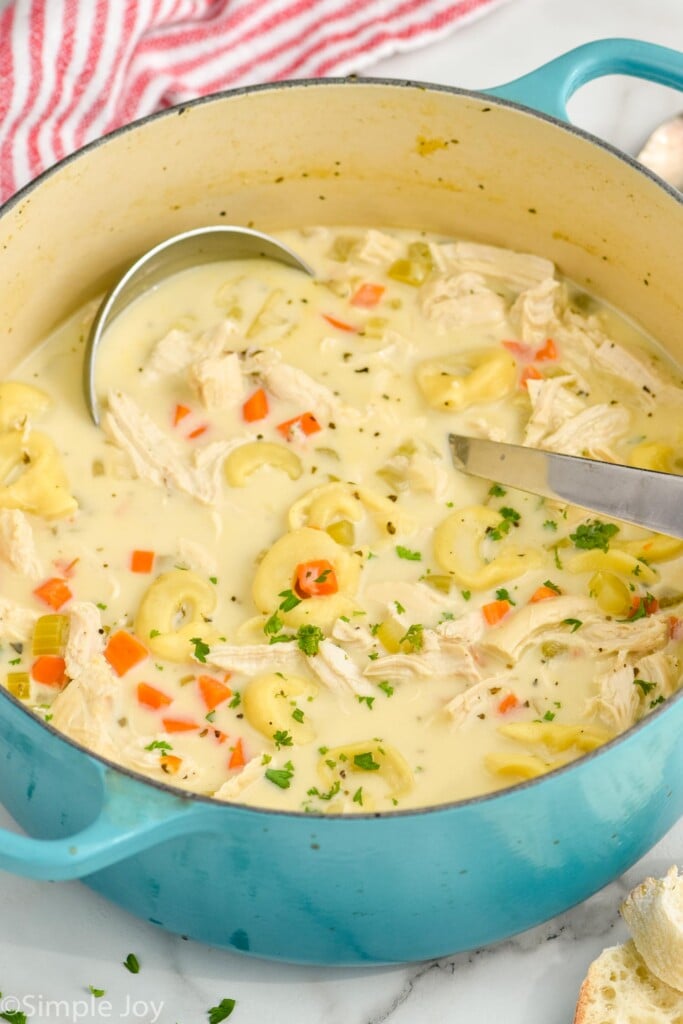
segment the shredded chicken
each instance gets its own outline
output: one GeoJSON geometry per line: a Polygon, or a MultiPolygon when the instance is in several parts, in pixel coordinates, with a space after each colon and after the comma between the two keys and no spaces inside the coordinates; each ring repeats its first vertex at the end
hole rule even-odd
{"type": "Polygon", "coordinates": [[[453,602],[448,596],[421,582],[412,582],[395,580],[369,584],[365,591],[367,599],[380,603],[392,619],[406,627],[412,623],[428,621],[438,618],[441,613],[452,608],[453,602]]]}
{"type": "Polygon", "coordinates": [[[578,381],[574,374],[564,374],[554,377],[549,377],[539,380],[531,379],[527,380],[527,389],[532,408],[532,413],[526,425],[523,444],[538,447],[543,445],[544,438],[553,433],[565,423],[586,409],[586,403],[572,390],[578,381]]]}
{"type": "Polygon", "coordinates": [[[329,388],[315,380],[304,371],[282,361],[280,353],[273,349],[255,354],[248,358],[245,368],[251,373],[257,373],[271,393],[277,397],[310,411],[325,425],[328,421],[336,419],[354,419],[360,416],[360,412],[340,400],[329,388]]]}
{"type": "Polygon", "coordinates": [[[39,617],[39,613],[24,607],[7,598],[0,597],[0,642],[23,643],[31,636],[36,621],[39,617]]]}
{"type": "Polygon", "coordinates": [[[487,277],[501,280],[508,286],[515,289],[523,289],[532,287],[554,276],[554,266],[552,262],[542,257],[524,253],[519,253],[499,247],[464,241],[460,241],[439,246],[450,267],[473,272],[487,277]]]}
{"type": "MultiPolygon", "coordinates": [[[[597,613],[595,603],[587,598],[564,595],[553,599],[530,604],[508,616],[498,625],[487,630],[481,640],[482,647],[509,660],[517,661],[529,647],[542,639],[546,639],[546,632],[555,630],[567,619],[572,619],[582,622],[581,630],[585,628],[588,621],[596,619],[597,613]]],[[[565,626],[561,634],[564,640],[571,636],[572,644],[576,639],[578,633],[570,634],[569,627],[565,626]]]]}
{"type": "Polygon", "coordinates": [[[474,659],[470,646],[450,637],[445,637],[433,630],[425,629],[422,633],[422,647],[415,652],[392,654],[371,661],[364,671],[364,675],[370,678],[405,680],[411,680],[442,676],[455,677],[473,682],[478,681],[482,676],[474,659]]]}
{"type": "Polygon", "coordinates": [[[220,468],[225,457],[241,439],[235,439],[229,442],[217,442],[195,452],[195,466],[188,464],[178,443],[164,433],[130,396],[118,391],[109,391],[108,408],[103,418],[103,427],[113,442],[127,454],[137,476],[162,487],[174,486],[204,504],[214,504],[220,495],[221,477],[220,468]]]}
{"type": "Polygon", "coordinates": [[[96,658],[59,693],[52,704],[52,725],[95,753],[117,762],[121,761],[121,738],[117,710],[121,692],[120,681],[102,656],[96,658]]]}
{"type": "Polygon", "coordinates": [[[514,689],[518,680],[508,673],[484,679],[465,689],[446,704],[444,709],[451,717],[454,724],[459,727],[472,722],[478,715],[486,713],[490,704],[493,692],[498,688],[505,686],[514,689]]]}
{"type": "Polygon", "coordinates": [[[189,369],[188,378],[191,387],[196,391],[203,407],[208,410],[232,408],[244,400],[245,390],[240,360],[237,353],[231,352],[216,356],[206,357],[191,364],[189,369]]]}
{"type": "Polygon", "coordinates": [[[354,249],[354,256],[359,260],[369,263],[379,265],[392,262],[402,256],[404,247],[400,240],[377,230],[370,229],[354,249]]]}
{"type": "Polygon", "coordinates": [[[638,658],[635,666],[639,678],[654,683],[655,687],[654,695],[667,697],[676,692],[681,684],[681,666],[680,659],[676,656],[658,651],[638,658]]]}
{"type": "Polygon", "coordinates": [[[322,683],[337,694],[350,693],[360,696],[368,696],[374,693],[373,687],[366,681],[355,663],[344,650],[331,640],[325,639],[320,642],[318,654],[308,658],[308,665],[322,683]]]}
{"type": "Polygon", "coordinates": [[[421,289],[420,294],[422,312],[441,330],[484,324],[503,323],[505,315],[505,301],[487,286],[482,276],[475,273],[462,273],[432,277],[421,289]]]}
{"type": "Polygon", "coordinates": [[[374,638],[366,625],[362,623],[354,622],[340,618],[334,623],[331,634],[333,639],[351,646],[356,647],[365,652],[369,651],[375,644],[374,638]]]}
{"type": "Polygon", "coordinates": [[[242,769],[224,782],[213,794],[214,799],[229,801],[235,799],[262,776],[265,770],[263,764],[263,754],[259,754],[248,761],[242,769]]]}
{"type": "Polygon", "coordinates": [[[97,660],[104,647],[104,635],[102,629],[99,609],[93,604],[89,602],[74,602],[69,605],[69,630],[65,653],[66,672],[69,677],[73,679],[88,670],[89,665],[97,660]]]}
{"type": "Polygon", "coordinates": [[[585,710],[586,715],[599,715],[605,725],[609,728],[613,728],[618,732],[622,732],[633,724],[638,719],[640,703],[640,695],[638,687],[634,683],[634,671],[632,666],[625,663],[623,658],[619,658],[618,663],[607,672],[597,677],[598,694],[587,702],[585,710]]]}
{"type": "Polygon", "coordinates": [[[601,403],[587,408],[564,423],[556,430],[542,439],[541,447],[571,455],[584,456],[615,462],[619,460],[611,446],[628,431],[630,424],[630,416],[625,407],[619,404],[609,405],[601,403]]]}
{"type": "Polygon", "coordinates": [[[174,328],[155,345],[144,368],[143,375],[147,381],[152,382],[164,376],[170,376],[180,373],[197,360],[216,357],[225,349],[232,349],[239,338],[238,328],[234,322],[226,319],[208,331],[200,333],[192,333],[174,328]]]}
{"type": "Polygon", "coordinates": [[[557,322],[555,306],[562,285],[551,276],[541,282],[521,293],[510,310],[511,320],[523,342],[534,347],[543,344],[554,332],[557,322]]]}
{"type": "Polygon", "coordinates": [[[17,509],[2,508],[0,512],[0,558],[8,564],[13,570],[26,576],[30,579],[37,579],[43,576],[43,570],[36,550],[32,528],[25,514],[17,509]]]}
{"type": "Polygon", "coordinates": [[[286,665],[290,666],[300,660],[302,656],[296,644],[283,643],[271,645],[267,644],[236,645],[220,644],[211,645],[210,651],[207,655],[207,661],[214,665],[227,671],[238,672],[250,675],[273,670],[276,666],[286,665]]]}
{"type": "Polygon", "coordinates": [[[619,379],[620,384],[633,388],[640,403],[647,408],[658,402],[669,402],[680,406],[683,401],[683,390],[664,381],[651,365],[629,352],[617,343],[606,338],[595,350],[594,359],[599,367],[619,379]]]}

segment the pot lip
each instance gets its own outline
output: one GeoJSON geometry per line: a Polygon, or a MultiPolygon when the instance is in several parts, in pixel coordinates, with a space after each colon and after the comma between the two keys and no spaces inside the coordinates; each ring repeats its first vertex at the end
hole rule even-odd
{"type": "Polygon", "coordinates": [[[183,115],[187,110],[248,95],[285,90],[329,87],[359,88],[376,86],[418,90],[422,92],[439,92],[483,102],[488,106],[499,106],[532,116],[548,123],[604,150],[659,187],[677,203],[683,206],[683,194],[632,156],[614,145],[567,121],[512,100],[494,95],[484,90],[470,90],[459,87],[413,79],[372,76],[316,77],[245,85],[212,93],[151,113],[113,130],[87,143],[49,167],[23,186],[0,206],[0,218],[24,201],[46,180],[81,157],[117,138],[163,118],[183,115]]]}
{"type": "MultiPolygon", "coordinates": [[[[45,181],[86,154],[153,121],[184,114],[189,109],[252,94],[286,89],[334,86],[349,88],[380,86],[429,92],[440,92],[483,102],[488,106],[502,106],[543,120],[606,151],[654,183],[679,204],[683,204],[683,195],[631,156],[613,145],[570,123],[525,105],[481,91],[408,79],[365,76],[298,79],[248,85],[213,93],[152,113],[114,130],[86,144],[48,168],[21,188],[0,207],[0,219],[22,203],[45,181]]],[[[507,787],[464,799],[429,806],[373,813],[329,814],[259,807],[237,802],[220,801],[211,796],[185,790],[117,763],[88,749],[41,718],[1,686],[0,698],[9,700],[35,724],[99,765],[127,777],[135,783],[151,787],[174,798],[242,813],[315,821],[319,827],[322,821],[347,822],[375,820],[383,821],[452,812],[514,797],[550,779],[554,779],[589,763],[649,726],[649,722],[667,713],[672,705],[683,699],[683,688],[625,732],[569,763],[546,774],[507,787]]]]}

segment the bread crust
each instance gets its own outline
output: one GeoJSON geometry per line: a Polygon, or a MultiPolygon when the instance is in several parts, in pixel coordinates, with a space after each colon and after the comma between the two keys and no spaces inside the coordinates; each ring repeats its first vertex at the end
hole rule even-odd
{"type": "Polygon", "coordinates": [[[629,928],[636,947],[652,974],[677,991],[683,992],[683,876],[679,876],[677,866],[672,866],[663,879],[647,878],[628,895],[621,907],[621,913],[629,928]]]}

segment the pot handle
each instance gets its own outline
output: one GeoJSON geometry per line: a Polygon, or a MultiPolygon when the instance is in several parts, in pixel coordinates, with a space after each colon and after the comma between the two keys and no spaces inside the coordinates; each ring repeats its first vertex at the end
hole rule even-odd
{"type": "Polygon", "coordinates": [[[590,42],[573,49],[536,69],[532,72],[505,84],[484,91],[489,95],[515,102],[564,121],[570,121],[565,104],[581,86],[596,78],[613,74],[629,75],[675,88],[683,91],[683,53],[655,44],[624,38],[614,38],[590,42]]]}
{"type": "Polygon", "coordinates": [[[99,812],[93,821],[80,832],[58,839],[37,839],[0,828],[0,870],[35,879],[57,881],[81,878],[169,839],[210,828],[210,820],[215,818],[217,808],[140,784],[124,775],[108,770],[103,770],[103,798],[99,812]]]}

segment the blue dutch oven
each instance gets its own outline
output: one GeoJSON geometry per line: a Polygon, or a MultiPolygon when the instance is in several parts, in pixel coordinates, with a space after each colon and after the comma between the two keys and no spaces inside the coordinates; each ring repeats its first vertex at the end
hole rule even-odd
{"type": "MultiPolygon", "coordinates": [[[[6,370],[70,310],[98,291],[143,249],[180,230],[214,222],[254,223],[264,230],[317,222],[409,226],[472,237],[547,255],[570,277],[619,306],[664,341],[681,361],[683,203],[680,196],[621,153],[566,124],[566,101],[581,84],[600,75],[623,72],[683,89],[683,54],[630,40],[607,40],[578,48],[519,80],[485,93],[379,80],[299,82],[227,93],[162,113],[107,137],[58,165],[12,199],[0,214],[0,326],[6,370]]],[[[683,813],[683,690],[620,738],[546,777],[483,797],[423,810],[347,817],[275,812],[212,801],[151,781],[91,754],[39,720],[3,689],[0,693],[0,800],[27,835],[0,830],[0,868],[40,880],[82,879],[87,885],[160,928],[257,956],[317,964],[370,965],[435,957],[501,940],[575,905],[620,874],[655,844],[683,813]]]]}

